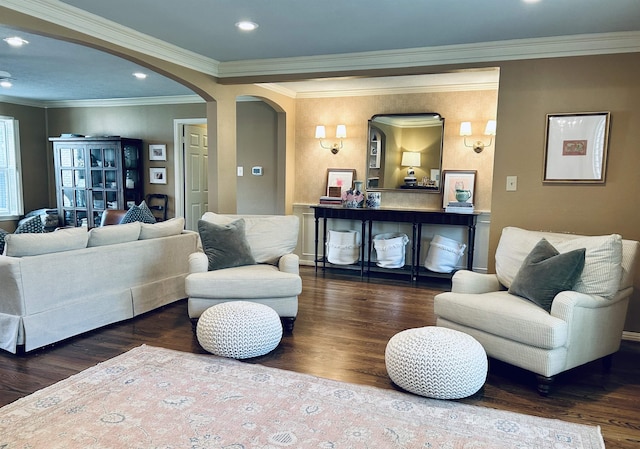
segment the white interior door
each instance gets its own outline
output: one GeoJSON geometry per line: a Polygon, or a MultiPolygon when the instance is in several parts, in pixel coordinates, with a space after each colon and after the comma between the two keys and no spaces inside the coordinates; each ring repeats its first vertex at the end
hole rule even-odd
{"type": "Polygon", "coordinates": [[[200,218],[208,209],[208,152],[207,129],[206,125],[190,125],[184,125],[183,143],[184,145],[184,157],[185,177],[184,181],[185,191],[185,215],[186,229],[197,231],[197,223],[200,218]]]}

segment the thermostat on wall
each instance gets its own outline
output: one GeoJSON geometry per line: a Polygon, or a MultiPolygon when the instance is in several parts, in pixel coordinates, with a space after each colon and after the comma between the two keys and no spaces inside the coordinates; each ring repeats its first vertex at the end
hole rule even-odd
{"type": "Polygon", "coordinates": [[[262,176],[263,174],[263,168],[260,166],[254,166],[256,167],[252,167],[251,171],[252,175],[257,176],[262,176]]]}

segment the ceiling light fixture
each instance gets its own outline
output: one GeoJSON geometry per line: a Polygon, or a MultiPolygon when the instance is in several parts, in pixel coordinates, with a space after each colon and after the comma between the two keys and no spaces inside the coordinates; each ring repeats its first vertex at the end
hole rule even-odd
{"type": "Polygon", "coordinates": [[[4,71],[0,71],[0,87],[4,88],[8,88],[12,87],[11,76],[12,75],[8,72],[4,71]]]}
{"type": "Polygon", "coordinates": [[[258,28],[259,25],[257,23],[250,21],[240,21],[235,24],[235,25],[239,30],[244,31],[253,31],[258,28]]]}
{"type": "Polygon", "coordinates": [[[140,72],[136,72],[132,75],[138,79],[146,79],[148,75],[144,73],[140,72]]]}
{"type": "Polygon", "coordinates": [[[15,36],[11,37],[9,37],[2,40],[6,42],[6,43],[13,47],[20,47],[29,43],[28,41],[19,37],[15,36]]]}

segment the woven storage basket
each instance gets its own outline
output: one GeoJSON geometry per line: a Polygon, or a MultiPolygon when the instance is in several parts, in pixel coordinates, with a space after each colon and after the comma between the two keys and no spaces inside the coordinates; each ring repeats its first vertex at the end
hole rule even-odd
{"type": "Polygon", "coordinates": [[[466,249],[466,245],[455,240],[437,235],[435,235],[432,240],[427,254],[424,267],[431,271],[442,273],[449,273],[456,269],[457,264],[466,249]]]}
{"type": "Polygon", "coordinates": [[[407,235],[403,233],[385,233],[374,236],[373,242],[376,253],[376,265],[385,268],[400,268],[404,267],[405,263],[406,244],[410,241],[407,235]]]}
{"type": "Polygon", "coordinates": [[[327,261],[333,264],[346,265],[354,264],[360,260],[360,248],[361,246],[360,233],[354,230],[342,231],[329,230],[326,244],[327,248],[327,261]]]}

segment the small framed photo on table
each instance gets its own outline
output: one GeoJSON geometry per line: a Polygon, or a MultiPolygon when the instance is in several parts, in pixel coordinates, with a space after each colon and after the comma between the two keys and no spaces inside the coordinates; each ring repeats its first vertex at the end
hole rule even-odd
{"type": "Polygon", "coordinates": [[[604,183],[605,181],[610,116],[610,112],[597,112],[595,113],[576,113],[548,114],[546,122],[545,148],[543,174],[543,183],[604,183]]]}
{"type": "Polygon", "coordinates": [[[163,168],[150,168],[149,172],[150,184],[167,184],[166,176],[167,176],[166,168],[162,167],[163,168]]]}
{"type": "Polygon", "coordinates": [[[462,201],[456,197],[457,191],[464,191],[468,198],[463,202],[474,203],[476,170],[445,170],[443,173],[443,208],[445,208],[452,202],[458,202],[462,201]]]}
{"type": "Polygon", "coordinates": [[[341,197],[342,192],[353,188],[353,182],[355,177],[356,171],[355,169],[339,169],[329,168],[327,171],[326,196],[333,197],[341,197]]]}

